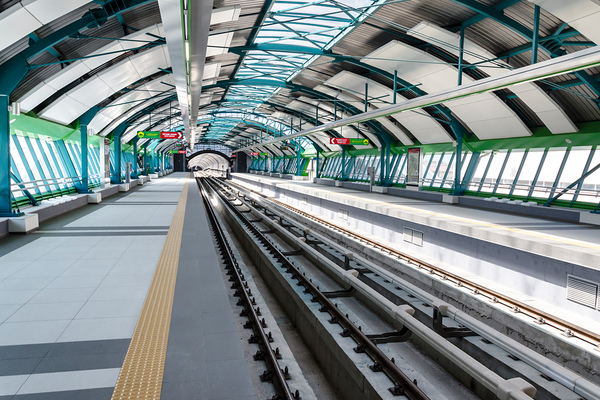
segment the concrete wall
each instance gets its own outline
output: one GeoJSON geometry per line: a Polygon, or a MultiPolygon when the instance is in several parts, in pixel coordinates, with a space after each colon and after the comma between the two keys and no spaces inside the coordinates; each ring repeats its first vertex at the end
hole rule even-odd
{"type": "Polygon", "coordinates": [[[387,215],[358,208],[313,196],[308,193],[299,193],[288,189],[282,190],[274,186],[245,179],[235,175],[234,179],[238,179],[262,189],[263,194],[271,195],[293,206],[313,214],[329,218],[340,223],[345,223],[351,229],[358,229],[393,243],[399,250],[419,253],[428,258],[440,261],[465,273],[471,274],[528,296],[545,301],[570,313],[574,313],[596,321],[600,316],[599,311],[578,304],[566,299],[566,282],[568,274],[598,282],[600,278],[599,269],[558,260],[475,237],[455,233],[434,227],[419,224],[387,215]],[[423,246],[417,246],[403,240],[403,228],[412,229],[423,233],[423,246]],[[348,221],[341,220],[339,216],[340,210],[348,211],[348,221]],[[286,197],[281,198],[283,191],[286,197]]]}

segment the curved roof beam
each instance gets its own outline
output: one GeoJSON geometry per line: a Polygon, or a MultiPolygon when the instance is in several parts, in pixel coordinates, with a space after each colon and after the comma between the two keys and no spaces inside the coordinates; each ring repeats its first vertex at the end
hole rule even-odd
{"type": "Polygon", "coordinates": [[[21,103],[21,109],[26,112],[32,110],[52,95],[66,86],[104,64],[109,62],[125,52],[138,49],[144,49],[165,43],[163,39],[156,40],[156,36],[164,36],[161,24],[157,25],[152,25],[144,29],[137,31],[132,34],[122,37],[78,60],[74,61],[51,77],[44,80],[18,99],[21,103]]]}
{"type": "Polygon", "coordinates": [[[0,51],[1,51],[20,40],[44,25],[49,23],[88,3],[90,0],[49,1],[36,0],[31,1],[20,2],[3,11],[0,15],[0,23],[3,29],[3,33],[0,37],[0,51]]]}
{"type": "MultiPolygon", "coordinates": [[[[564,111],[554,100],[537,85],[533,83],[526,83],[510,88],[528,107],[532,109],[553,134],[577,132],[577,128],[564,111]]],[[[454,55],[458,59],[460,50],[460,35],[446,30],[424,20],[406,33],[429,42],[454,55]]],[[[506,70],[515,69],[502,60],[496,60],[497,56],[493,54],[466,38],[463,38],[464,42],[463,49],[463,59],[490,76],[502,75],[506,70]]]]}
{"type": "MultiPolygon", "coordinates": [[[[283,45],[275,43],[267,43],[265,44],[256,44],[248,46],[240,46],[230,48],[230,52],[242,54],[249,51],[258,50],[268,52],[298,53],[307,54],[330,57],[335,59],[335,62],[346,62],[368,70],[392,81],[396,80],[397,89],[413,93],[417,96],[423,96],[429,94],[417,86],[406,81],[400,76],[394,77],[394,74],[376,66],[365,63],[355,56],[337,54],[330,50],[321,50],[303,46],[297,46],[283,45]]],[[[450,122],[450,126],[455,136],[465,133],[468,131],[452,114],[450,110],[443,105],[437,105],[433,107],[450,122]]],[[[432,117],[437,118],[433,114],[432,117]]]]}
{"type": "MultiPolygon", "coordinates": [[[[343,109],[354,115],[363,113],[360,109],[346,103],[338,100],[331,96],[313,89],[300,85],[291,82],[275,81],[268,79],[253,78],[240,80],[235,79],[227,81],[221,81],[205,87],[206,90],[221,87],[229,87],[237,85],[252,86],[280,87],[289,89],[293,91],[305,93],[311,96],[320,99],[324,99],[323,102],[336,103],[334,102],[342,103],[343,109]]],[[[393,139],[389,133],[383,129],[377,121],[367,121],[366,123],[380,139],[386,138],[389,139],[393,139]]],[[[263,104],[262,100],[260,103],[263,104]]]]}
{"type": "Polygon", "coordinates": [[[87,28],[93,28],[102,26],[107,20],[123,12],[154,1],[155,0],[120,0],[120,1],[106,3],[85,13],[81,18],[59,29],[40,40],[32,44],[27,48],[0,65],[0,93],[7,94],[11,94],[23,80],[30,70],[28,61],[37,55],[49,49],[72,35],[76,35],[81,31],[87,28]]]}
{"type": "MultiPolygon", "coordinates": [[[[464,6],[484,16],[495,20],[511,29],[529,41],[533,41],[533,32],[528,28],[514,20],[508,17],[501,11],[478,2],[474,0],[449,0],[464,6]]],[[[595,80],[585,71],[578,71],[574,73],[581,80],[600,98],[600,84],[595,80]]],[[[553,58],[564,55],[565,51],[559,48],[558,49],[548,46],[549,43],[542,41],[539,44],[539,48],[544,50],[553,58]]],[[[559,6],[564,6],[571,7],[574,5],[570,2],[559,1],[559,6]]],[[[537,3],[542,3],[542,0],[527,0],[537,3]]],[[[548,0],[544,0],[543,3],[547,7],[548,0]]],[[[597,9],[598,5],[596,4],[593,9],[597,9]]],[[[596,37],[600,35],[595,34],[591,37],[596,37]]],[[[589,29],[596,29],[595,24],[594,26],[589,29]]],[[[585,12],[590,14],[590,9],[585,12]]],[[[600,103],[596,102],[599,107],[600,103]]],[[[593,15],[595,15],[597,11],[593,15]]]]}

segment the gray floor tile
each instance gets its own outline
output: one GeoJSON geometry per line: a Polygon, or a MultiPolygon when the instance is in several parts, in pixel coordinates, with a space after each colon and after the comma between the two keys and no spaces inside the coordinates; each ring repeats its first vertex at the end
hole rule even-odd
{"type": "Polygon", "coordinates": [[[57,342],[60,342],[117,339],[131,338],[139,316],[133,317],[107,318],[85,319],[73,320],[59,337],[57,342]]]}
{"type": "Polygon", "coordinates": [[[0,376],[0,396],[10,396],[16,394],[21,387],[27,379],[28,375],[12,375],[8,376],[0,376]]]}
{"type": "Polygon", "coordinates": [[[0,324],[10,317],[13,314],[23,306],[20,304],[12,304],[10,305],[0,305],[0,324]]]}
{"type": "Polygon", "coordinates": [[[24,304],[36,295],[40,291],[38,290],[2,290],[0,293],[0,305],[24,304]]]}
{"type": "Polygon", "coordinates": [[[36,374],[30,375],[23,385],[16,394],[29,394],[64,391],[88,389],[114,387],[120,370],[120,368],[111,368],[108,369],[81,371],[58,372],[52,373],[36,374]]]}
{"type": "Polygon", "coordinates": [[[47,287],[47,289],[77,288],[87,288],[91,287],[96,288],[103,281],[104,277],[98,276],[89,276],[85,277],[58,277],[51,282],[47,287]]]}
{"type": "Polygon", "coordinates": [[[37,344],[35,343],[50,343],[55,342],[69,324],[69,320],[61,320],[57,321],[52,321],[20,322],[10,323],[6,322],[0,325],[0,342],[4,345],[37,344]]]}
{"type": "Polygon", "coordinates": [[[26,304],[22,307],[9,318],[7,320],[8,323],[14,322],[37,321],[64,320],[71,320],[77,314],[84,304],[84,302],[64,302],[60,303],[46,303],[26,304]]]}
{"type": "Polygon", "coordinates": [[[148,284],[143,285],[120,286],[108,287],[99,287],[88,300],[93,301],[120,300],[144,300],[146,297],[148,289],[148,284]]]}
{"type": "Polygon", "coordinates": [[[102,282],[99,286],[99,288],[110,287],[126,286],[149,285],[153,278],[154,274],[138,274],[136,275],[127,275],[107,276],[102,282]]]}
{"type": "Polygon", "coordinates": [[[40,359],[46,355],[50,350],[53,345],[52,343],[43,343],[41,344],[15,345],[11,346],[0,346],[0,360],[5,360],[25,358],[36,358],[40,359]]]}
{"type": "Polygon", "coordinates": [[[233,317],[231,313],[227,314],[212,312],[206,312],[202,314],[202,322],[203,332],[206,334],[222,333],[231,332],[238,332],[238,330],[234,323],[233,317]]]}
{"type": "Polygon", "coordinates": [[[4,280],[0,283],[0,291],[7,290],[27,290],[42,289],[46,287],[50,282],[54,279],[50,277],[30,278],[17,278],[11,277],[4,280]]]}
{"type": "Polygon", "coordinates": [[[121,368],[126,354],[125,352],[121,353],[114,353],[57,357],[46,357],[40,361],[38,365],[34,369],[33,373],[44,373],[86,370],[116,368],[121,368]]]}
{"type": "Polygon", "coordinates": [[[63,277],[79,277],[94,276],[98,276],[105,277],[110,272],[113,267],[111,265],[106,267],[71,267],[64,271],[60,276],[63,277]]]}
{"type": "Polygon", "coordinates": [[[253,384],[248,372],[248,368],[246,360],[226,360],[224,361],[215,361],[211,362],[211,367],[208,373],[207,378],[209,386],[207,394],[207,398],[223,400],[247,396],[255,396],[256,394],[253,384]]]}
{"type": "Polygon", "coordinates": [[[241,338],[238,332],[211,334],[204,335],[204,346],[206,350],[206,360],[210,362],[218,360],[245,360],[241,341],[248,339],[241,338]]]}
{"type": "MultiPolygon", "coordinates": [[[[84,400],[110,400],[114,389],[112,388],[101,388],[97,389],[81,390],[69,391],[65,391],[35,394],[19,395],[14,396],[11,400],[84,400]]],[[[4,400],[1,397],[0,400],[4,400]]]]}
{"type": "Polygon", "coordinates": [[[20,359],[0,360],[0,376],[19,375],[25,375],[33,373],[33,372],[40,362],[42,358],[22,358],[20,359]]]}
{"type": "Polygon", "coordinates": [[[108,300],[104,301],[88,301],[81,309],[75,318],[76,319],[105,318],[139,316],[143,304],[143,300],[108,300]]]}
{"type": "Polygon", "coordinates": [[[29,304],[38,303],[49,303],[72,302],[86,302],[94,292],[95,288],[91,287],[89,288],[76,288],[54,289],[43,289],[29,301],[29,304]]]}

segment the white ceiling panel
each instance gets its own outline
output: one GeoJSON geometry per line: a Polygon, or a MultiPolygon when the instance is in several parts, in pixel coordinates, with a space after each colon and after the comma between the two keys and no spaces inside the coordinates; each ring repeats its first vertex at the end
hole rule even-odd
{"type": "MultiPolygon", "coordinates": [[[[538,86],[534,83],[525,83],[508,88],[515,93],[530,108],[535,112],[553,134],[576,132],[577,128],[561,107],[557,105],[553,99],[538,86]],[[556,115],[545,112],[553,110],[556,115]]],[[[425,21],[420,23],[407,32],[408,34],[432,43],[457,56],[461,36],[425,21]]],[[[477,67],[491,76],[497,76],[503,74],[512,69],[508,64],[501,60],[497,60],[493,62],[481,63],[481,61],[495,59],[495,55],[469,40],[464,39],[464,60],[472,64],[479,63],[477,67]]]]}
{"type": "Polygon", "coordinates": [[[33,16],[43,24],[46,24],[88,3],[90,0],[63,0],[59,1],[53,0],[24,0],[20,2],[33,16]]]}
{"type": "Polygon", "coordinates": [[[34,108],[56,92],[57,90],[52,88],[44,82],[42,82],[35,87],[35,88],[19,99],[21,106],[22,111],[27,112],[31,111],[34,108]]]}
{"type": "Polygon", "coordinates": [[[66,94],[62,96],[50,106],[42,111],[40,115],[42,118],[66,125],[69,124],[82,114],[87,111],[89,107],[69,97],[66,94]]]}
{"type": "Polygon", "coordinates": [[[233,36],[233,32],[229,32],[219,33],[212,31],[209,37],[207,46],[206,57],[208,57],[227,53],[230,46],[233,36]]]}
{"type": "Polygon", "coordinates": [[[103,81],[115,91],[117,91],[134,82],[139,81],[142,77],[138,73],[133,64],[128,58],[106,70],[100,72],[98,75],[103,81]]]}
{"type": "Polygon", "coordinates": [[[18,3],[8,9],[0,13],[0,25],[2,28],[2,33],[0,36],[0,50],[3,50],[43,25],[31,14],[18,3]]]}
{"type": "Polygon", "coordinates": [[[47,84],[57,90],[61,89],[72,82],[76,79],[90,72],[89,67],[85,64],[79,61],[77,61],[63,69],[45,81],[47,84]]]}
{"type": "Polygon", "coordinates": [[[600,16],[600,3],[595,0],[527,0],[536,4],[562,20],[597,44],[600,44],[600,29],[598,29],[598,23],[600,16]]]}
{"type": "Polygon", "coordinates": [[[239,19],[241,7],[237,5],[235,6],[225,7],[213,9],[210,22],[211,25],[222,23],[235,21],[239,19]]]}
{"type": "Polygon", "coordinates": [[[163,48],[167,46],[159,46],[137,54],[129,58],[138,73],[140,77],[145,77],[153,74],[159,72],[159,68],[164,69],[168,68],[167,62],[165,57],[163,48]]]}
{"type": "Polygon", "coordinates": [[[109,45],[105,46],[89,55],[89,58],[82,60],[88,67],[92,70],[108,62],[114,58],[119,56],[123,51],[123,47],[118,43],[113,42],[109,45]]]}
{"type": "Polygon", "coordinates": [[[203,75],[203,79],[207,79],[216,78],[219,76],[221,67],[221,62],[214,62],[210,63],[206,63],[204,67],[203,75]]]}
{"type": "Polygon", "coordinates": [[[83,83],[77,86],[68,92],[68,96],[76,100],[81,103],[87,105],[89,109],[102,101],[113,93],[113,90],[101,79],[97,76],[94,76],[83,83]]]}
{"type": "MultiPolygon", "coordinates": [[[[434,93],[455,87],[457,83],[457,70],[453,67],[442,62],[429,54],[397,41],[391,41],[365,57],[363,61],[368,64],[384,69],[393,74],[395,70],[400,72],[400,77],[412,84],[420,84],[420,88],[429,93],[434,93]]],[[[528,136],[532,134],[521,119],[503,102],[493,94],[477,95],[478,101],[472,101],[463,99],[446,104],[480,139],[528,136]],[[493,114],[494,118],[489,119],[490,124],[484,129],[482,124],[469,125],[469,121],[480,121],[480,115],[488,115],[493,114]],[[506,122],[505,127],[497,124],[498,117],[506,122]],[[471,107],[454,107],[468,103],[471,107]]],[[[463,82],[467,83],[473,80],[463,74],[463,82]]],[[[476,97],[472,96],[466,99],[476,97]]]]}

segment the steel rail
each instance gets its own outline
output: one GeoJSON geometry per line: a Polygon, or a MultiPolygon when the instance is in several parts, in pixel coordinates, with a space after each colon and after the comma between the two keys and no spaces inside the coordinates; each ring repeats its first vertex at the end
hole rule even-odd
{"type": "MultiPolygon", "coordinates": [[[[226,238],[224,234],[223,229],[218,220],[213,206],[208,197],[209,196],[207,188],[210,186],[204,184],[200,178],[196,178],[199,188],[201,192],[205,207],[216,238],[221,248],[225,260],[225,264],[230,266],[238,285],[240,294],[243,298],[249,312],[249,316],[257,330],[261,340],[265,348],[269,363],[273,369],[273,373],[283,394],[283,398],[287,400],[299,400],[299,392],[293,393],[287,384],[286,378],[278,363],[276,354],[270,345],[268,336],[265,332],[260,319],[252,304],[250,296],[244,286],[238,265],[226,238]]],[[[277,394],[274,398],[273,399],[277,398],[277,394]]]]}
{"type": "Polygon", "coordinates": [[[308,293],[312,294],[322,306],[326,307],[331,316],[335,318],[338,324],[349,331],[352,337],[356,342],[364,347],[367,355],[382,367],[383,371],[396,386],[389,390],[401,388],[404,395],[413,400],[429,400],[429,397],[384,354],[359,328],[355,326],[349,318],[328,298],[306,277],[301,272],[265,235],[244,216],[232,202],[219,192],[219,194],[225,203],[240,220],[261,242],[277,259],[287,271],[292,273],[294,278],[302,282],[308,293]]]}
{"type": "Polygon", "coordinates": [[[538,321],[538,323],[544,323],[554,327],[564,333],[569,333],[592,345],[600,346],[600,334],[575,325],[569,322],[533,307],[527,304],[455,274],[444,270],[432,264],[426,262],[390,247],[372,240],[343,227],[324,220],[320,218],[274,199],[270,200],[307,218],[315,220],[324,225],[329,226],[344,233],[346,235],[357,239],[370,245],[374,248],[379,249],[422,269],[428,270],[429,274],[433,274],[438,276],[445,280],[452,281],[459,286],[461,285],[471,290],[477,294],[486,297],[491,301],[495,303],[502,303],[515,311],[529,316],[538,321]]]}
{"type": "Polygon", "coordinates": [[[431,264],[393,248],[356,233],[348,229],[328,221],[272,198],[250,189],[243,188],[307,218],[311,219],[358,240],[397,258],[417,267],[428,271],[429,275],[436,275],[459,286],[463,286],[477,294],[488,298],[491,302],[503,304],[516,312],[527,315],[540,324],[546,324],[560,331],[564,334],[576,337],[594,346],[600,350],[600,333],[591,331],[583,327],[577,326],[569,322],[491,289],[431,264]]]}

